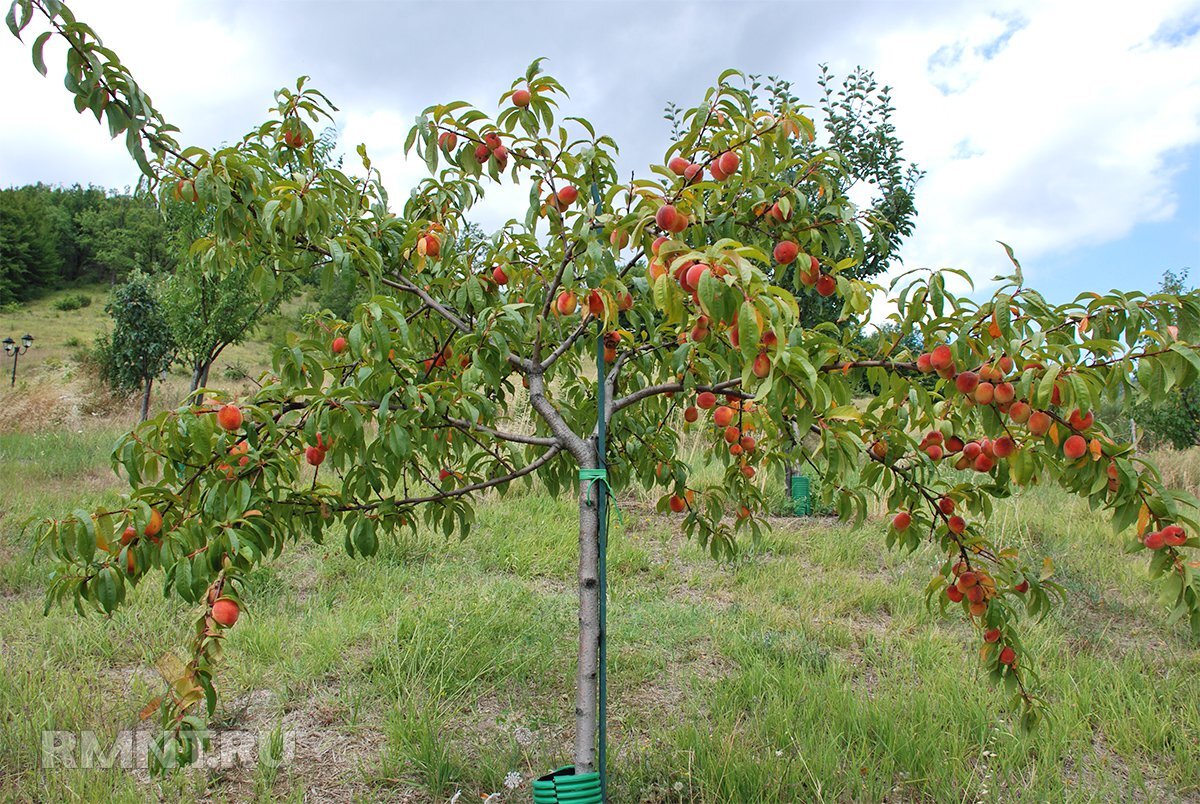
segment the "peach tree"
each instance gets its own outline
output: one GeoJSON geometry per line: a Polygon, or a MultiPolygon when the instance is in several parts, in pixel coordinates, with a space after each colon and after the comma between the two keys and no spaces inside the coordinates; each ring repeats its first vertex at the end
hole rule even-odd
{"type": "Polygon", "coordinates": [[[183,144],[116,56],[59,1],[17,0],[8,17],[13,33],[32,36],[33,61],[45,73],[44,47],[52,38],[65,46],[65,82],[77,104],[122,137],[161,204],[203,204],[213,227],[190,248],[201,272],[245,271],[249,287],[268,300],[295,274],[354,270],[372,294],[346,321],[323,314],[276,352],[258,391],[238,400],[205,388],[186,405],[158,415],[118,440],[112,464],[131,484],[120,505],[45,522],[40,537],[57,562],[46,601],[110,614],[147,577],[198,611],[191,656],[159,705],[166,758],[194,758],[216,700],[215,672],[229,628],[254,604],[247,581],[254,569],[302,539],[340,538],[351,556],[372,556],[389,534],[421,527],[467,536],[481,498],[536,481],[553,495],[573,489],[579,500],[579,623],[574,756],[577,771],[593,769],[597,721],[598,495],[637,485],[658,490],[658,507],[719,558],[761,533],[765,478],[788,460],[803,462],[844,519],[861,523],[875,504],[891,509],[886,545],[912,551],[928,543],[945,559],[924,592],[932,605],[967,619],[977,628],[982,664],[1030,723],[1040,711],[1035,664],[1022,642],[1019,619],[1042,616],[1064,597],[1047,563],[1020,553],[988,524],[995,502],[1035,483],[1054,483],[1108,512],[1130,551],[1144,551],[1170,623],[1185,620],[1200,634],[1196,499],[1163,486],[1155,469],[1091,412],[1106,398],[1159,398],[1197,383],[1200,294],[1089,293],[1056,305],[1025,285],[1018,262],[983,301],[957,291],[968,277],[952,271],[910,271],[887,288],[849,276],[879,221],[861,214],[841,191],[842,154],[793,148],[814,126],[800,105],[760,109],[739,72],[726,71],[691,110],[660,163],[628,181],[618,175],[615,143],[583,119],[559,114],[566,92],[535,63],[501,95],[494,115],[459,101],[428,106],[406,137],[407,151],[427,164],[428,175],[401,197],[391,196],[362,145],[356,174],[315,157],[313,127],[331,120],[336,108],[304,80],[277,92],[269,118],[232,145],[213,150],[183,144]],[[528,190],[528,202],[485,240],[466,237],[472,206],[505,181],[528,190]],[[720,484],[700,487],[676,452],[681,432],[698,432],[725,473],[720,484]],[[812,294],[840,302],[842,322],[801,326],[796,298],[812,294]],[[865,354],[856,334],[884,294],[890,333],[865,354]],[[599,456],[595,440],[601,421],[610,433],[609,454],[599,456]],[[604,372],[593,371],[596,339],[601,338],[604,372]]]}

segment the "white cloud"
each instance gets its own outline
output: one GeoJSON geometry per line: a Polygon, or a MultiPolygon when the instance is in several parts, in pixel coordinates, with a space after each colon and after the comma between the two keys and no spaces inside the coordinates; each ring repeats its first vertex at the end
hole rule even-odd
{"type": "Polygon", "coordinates": [[[896,88],[897,124],[911,157],[929,172],[918,191],[919,218],[915,236],[902,250],[908,267],[951,265],[968,269],[978,282],[1008,269],[1006,258],[994,240],[1006,240],[1023,256],[1028,279],[1037,284],[1037,257],[1119,239],[1140,223],[1170,218],[1176,206],[1168,164],[1172,153],[1200,140],[1200,36],[1174,36],[1175,44],[1153,39],[1166,20],[1187,19],[1187,4],[1166,2],[1116,3],[1084,10],[1078,3],[1035,3],[997,13],[983,11],[937,24],[908,27],[879,40],[875,70],[896,88]]]}

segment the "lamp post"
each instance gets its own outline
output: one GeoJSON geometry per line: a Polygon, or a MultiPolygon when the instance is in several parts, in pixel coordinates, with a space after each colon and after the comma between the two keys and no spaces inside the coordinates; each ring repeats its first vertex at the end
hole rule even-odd
{"type": "Polygon", "coordinates": [[[10,337],[5,338],[2,342],[4,349],[6,355],[12,356],[13,360],[13,367],[11,377],[10,387],[15,386],[15,382],[17,367],[19,356],[25,353],[31,348],[34,338],[29,334],[22,336],[20,346],[10,337]]]}

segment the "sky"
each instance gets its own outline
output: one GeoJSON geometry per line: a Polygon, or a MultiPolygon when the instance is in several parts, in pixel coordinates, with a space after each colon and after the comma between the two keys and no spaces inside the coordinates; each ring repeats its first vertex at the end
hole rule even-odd
{"type": "MultiPolygon", "coordinates": [[[[1200,269],[1200,0],[1141,0],[1137,2],[1028,0],[823,2],[659,2],[655,0],[560,0],[556,2],[419,2],[212,0],[202,3],[75,0],[69,4],[120,56],[167,118],[182,129],[181,141],[212,147],[235,139],[262,120],[274,90],[304,73],[341,108],[336,122],[347,151],[364,142],[394,198],[423,176],[424,166],[403,157],[403,138],[422,107],[461,98],[489,110],[535,57],[571,92],[561,111],[586,117],[620,144],[622,175],[646,175],[650,164],[662,161],[671,133],[661,111],[668,101],[692,106],[725,67],[790,78],[802,98],[816,104],[818,64],[827,63],[838,76],[861,64],[893,88],[894,120],[907,157],[927,172],[916,193],[917,229],[901,250],[905,268],[965,268],[984,292],[993,276],[1011,271],[998,239],[1013,245],[1029,283],[1059,302],[1088,290],[1153,289],[1164,270],[1200,269]]],[[[124,149],[88,116],[77,116],[61,80],[62,50],[47,49],[51,78],[42,78],[31,66],[28,48],[0,30],[0,75],[8,102],[0,130],[0,186],[38,182],[126,187],[138,176],[124,149]]],[[[506,183],[472,213],[486,229],[522,213],[527,191],[506,183]]]]}

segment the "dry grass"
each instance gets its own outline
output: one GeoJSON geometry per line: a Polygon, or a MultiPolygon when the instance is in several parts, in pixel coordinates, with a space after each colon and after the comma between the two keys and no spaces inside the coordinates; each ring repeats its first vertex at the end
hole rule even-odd
{"type": "Polygon", "coordinates": [[[1200,447],[1194,447],[1188,450],[1160,449],[1149,452],[1146,456],[1161,470],[1163,482],[1169,487],[1183,489],[1194,495],[1200,496],[1200,447]]]}

